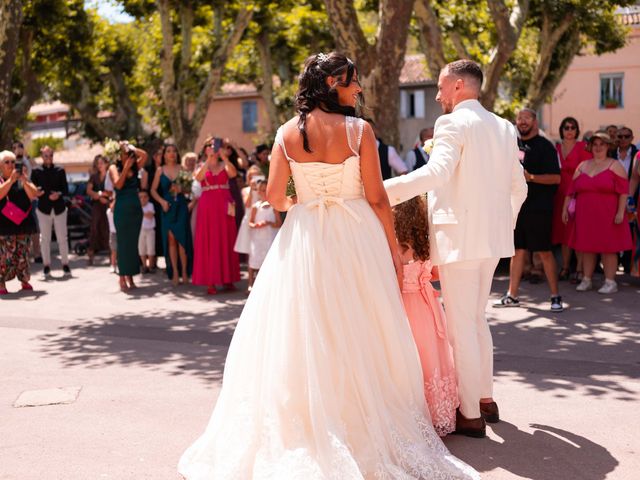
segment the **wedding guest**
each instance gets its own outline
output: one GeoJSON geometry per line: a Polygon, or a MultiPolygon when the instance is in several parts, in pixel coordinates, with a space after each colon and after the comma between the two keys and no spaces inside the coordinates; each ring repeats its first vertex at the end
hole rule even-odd
{"type": "Polygon", "coordinates": [[[151,189],[151,194],[161,206],[162,210],[161,222],[163,245],[163,252],[168,253],[167,270],[167,276],[171,279],[174,286],[178,285],[181,277],[182,283],[186,285],[191,272],[192,260],[192,244],[189,217],[188,201],[179,182],[182,169],[180,158],[176,144],[167,144],[164,149],[163,164],[156,172],[151,189]]]}
{"type": "Polygon", "coordinates": [[[226,155],[213,138],[207,138],[202,149],[205,161],[196,172],[195,178],[201,185],[202,192],[199,202],[194,245],[194,267],[192,280],[193,284],[207,286],[207,294],[217,294],[216,285],[223,285],[226,290],[235,291],[234,283],[240,280],[239,258],[237,253],[233,251],[237,233],[235,219],[235,204],[230,194],[229,179],[237,176],[237,171],[226,155]]]}
{"type": "Polygon", "coordinates": [[[626,207],[629,185],[626,172],[620,163],[607,155],[613,140],[605,132],[599,131],[594,134],[590,142],[593,159],[584,162],[578,166],[563,206],[563,221],[568,224],[569,218],[568,206],[572,197],[575,197],[575,223],[569,242],[570,246],[583,254],[584,275],[580,284],[576,287],[576,291],[586,291],[592,289],[592,276],[595,269],[597,253],[601,255],[606,280],[597,293],[608,294],[617,292],[615,277],[617,266],[617,252],[631,249],[631,234],[625,221],[626,207]]]}
{"type": "Polygon", "coordinates": [[[426,204],[422,196],[418,196],[393,208],[395,230],[402,253],[403,269],[402,297],[422,366],[425,396],[434,428],[441,437],[455,431],[456,422],[456,409],[459,405],[453,354],[448,338],[445,313],[439,300],[439,293],[433,288],[431,281],[438,281],[438,272],[429,259],[429,243],[426,204]]]}
{"type": "Polygon", "coordinates": [[[253,156],[255,163],[261,170],[264,176],[268,179],[269,171],[269,156],[271,149],[265,144],[258,144],[256,148],[255,152],[253,156]]]}
{"type": "Polygon", "coordinates": [[[125,292],[136,287],[132,277],[140,273],[140,263],[138,253],[138,243],[143,215],[138,195],[140,184],[138,171],[143,168],[147,160],[146,152],[125,142],[121,142],[121,148],[120,157],[117,162],[109,167],[109,173],[115,190],[114,223],[117,233],[117,259],[120,290],[125,292]]]}
{"type": "Polygon", "coordinates": [[[37,187],[29,180],[26,168],[16,169],[16,157],[12,152],[5,150],[0,153],[0,295],[7,295],[6,283],[16,277],[21,283],[21,290],[34,290],[30,284],[29,259],[31,236],[37,229],[35,219],[30,213],[32,206],[32,201],[38,197],[37,187]]]}
{"type": "Polygon", "coordinates": [[[111,200],[108,208],[106,214],[108,222],[109,228],[109,243],[110,273],[117,273],[117,237],[116,230],[113,213],[115,205],[115,200],[111,200]]]}
{"type": "Polygon", "coordinates": [[[613,159],[616,154],[617,146],[618,139],[617,141],[617,136],[618,126],[614,124],[610,124],[605,129],[610,138],[612,143],[611,144],[607,156],[613,159]]]}
{"type": "Polygon", "coordinates": [[[570,266],[572,251],[568,245],[571,223],[565,225],[562,220],[562,209],[565,197],[572,181],[573,176],[578,165],[588,159],[592,158],[592,154],[588,151],[586,142],[578,140],[580,133],[578,121],[572,117],[567,117],[562,120],[559,130],[561,142],[556,144],[556,149],[560,163],[560,182],[554,200],[552,234],[551,240],[554,245],[561,245],[562,265],[559,275],[559,280],[567,280],[571,277],[580,280],[582,273],[582,260],[581,255],[577,254],[577,263],[576,272],[571,275],[570,266]]]}
{"type": "MultiPolygon", "coordinates": [[[[261,179],[265,179],[260,168],[256,165],[252,165],[247,172],[247,186],[243,188],[242,192],[245,209],[245,214],[238,230],[236,241],[234,247],[234,251],[240,254],[248,255],[250,252],[250,246],[251,230],[249,226],[250,215],[252,206],[258,201],[258,193],[256,189],[256,182],[261,179]]],[[[253,284],[254,276],[254,270],[248,265],[248,284],[250,288],[253,284]]]]}
{"type": "Polygon", "coordinates": [[[395,175],[401,175],[407,173],[409,170],[404,162],[394,147],[386,144],[382,139],[378,127],[374,125],[374,129],[376,136],[378,152],[383,180],[388,179],[395,175]]]}
{"type": "MultiPolygon", "coordinates": [[[[638,152],[637,148],[632,142],[634,137],[631,129],[625,126],[618,129],[617,134],[618,146],[612,157],[620,162],[627,173],[627,178],[630,180],[632,176],[634,159],[638,152]]],[[[619,263],[623,268],[625,273],[629,274],[631,270],[632,258],[633,254],[632,250],[626,250],[620,256],[619,263]]],[[[635,221],[629,221],[630,232],[634,232],[636,227],[635,221]]]]}
{"type": "Polygon", "coordinates": [[[249,222],[249,226],[251,230],[250,241],[249,262],[249,267],[253,272],[252,278],[248,288],[250,292],[253,285],[253,279],[261,267],[282,223],[282,218],[266,200],[266,193],[267,181],[263,179],[256,181],[256,188],[258,201],[252,205],[249,222]]]}
{"type": "Polygon", "coordinates": [[[520,305],[518,293],[526,256],[530,253],[538,252],[550,290],[551,312],[563,312],[562,298],[559,294],[555,259],[551,250],[552,220],[554,200],[558,184],[561,180],[556,151],[552,143],[539,134],[536,111],[525,107],[517,115],[516,126],[520,136],[521,150],[524,154],[522,162],[524,169],[524,175],[528,188],[526,198],[518,215],[514,232],[515,253],[510,262],[510,274],[508,291],[502,298],[492,305],[497,308],[504,307],[516,307],[520,305]]]}
{"type": "Polygon", "coordinates": [[[52,229],[55,229],[56,239],[60,253],[63,271],[65,276],[71,276],[68,256],[67,217],[67,208],[64,197],[69,194],[65,169],[53,164],[54,156],[53,149],[45,145],[41,150],[41,155],[43,162],[42,166],[35,168],[32,173],[32,182],[44,193],[38,198],[37,215],[40,232],[40,240],[43,259],[45,277],[50,276],[51,256],[51,245],[52,229]]]}
{"type": "Polygon", "coordinates": [[[88,265],[93,265],[95,253],[109,249],[109,238],[108,221],[106,217],[106,213],[110,199],[111,194],[105,190],[105,182],[108,172],[108,159],[102,155],[97,155],[94,159],[94,172],[91,176],[87,185],[87,195],[91,200],[91,220],[89,236],[88,261],[88,265]]]}
{"type": "Polygon", "coordinates": [[[425,165],[429,161],[429,156],[423,148],[426,141],[433,138],[434,130],[433,127],[425,128],[420,131],[418,144],[406,154],[405,163],[410,172],[425,165]]]}
{"type": "MultiPolygon", "coordinates": [[[[164,255],[163,245],[162,230],[161,224],[162,220],[162,207],[151,194],[150,201],[154,204],[156,230],[155,231],[155,249],[156,255],[151,269],[154,271],[157,267],[157,258],[164,255]]],[[[153,150],[152,158],[145,168],[148,178],[152,182],[155,177],[156,173],[163,165],[164,145],[161,145],[153,150]]],[[[149,184],[146,189],[150,192],[151,185],[149,184]]]]}
{"type": "MultiPolygon", "coordinates": [[[[36,227],[36,232],[31,235],[31,255],[33,258],[35,263],[42,263],[42,257],[40,243],[40,234],[37,219],[37,200],[34,200],[32,204],[32,208],[30,213],[33,217],[36,227]]],[[[22,163],[26,168],[26,173],[28,178],[31,179],[34,166],[34,161],[29,157],[25,151],[23,143],[21,141],[15,140],[12,145],[12,150],[16,158],[16,163],[18,164],[22,163]]]]}
{"type": "Polygon", "coordinates": [[[230,191],[231,195],[235,202],[236,222],[236,227],[239,228],[244,216],[244,205],[241,192],[243,185],[244,176],[246,169],[246,164],[248,164],[248,159],[241,157],[235,144],[228,138],[223,141],[223,147],[226,151],[227,156],[236,169],[237,173],[236,177],[229,179],[230,191]]]}
{"type": "Polygon", "coordinates": [[[143,190],[139,194],[140,201],[143,215],[138,245],[138,250],[142,266],[142,273],[149,273],[152,267],[155,263],[155,213],[153,204],[149,200],[149,193],[143,190]]]}
{"type": "MultiPolygon", "coordinates": [[[[191,239],[195,238],[195,228],[197,217],[197,204],[201,193],[199,184],[194,179],[192,182],[191,191],[186,196],[188,202],[189,222],[191,233],[191,239]]],[[[184,171],[188,173],[191,179],[195,173],[198,162],[198,155],[194,152],[188,152],[182,156],[182,164],[184,171]]]]}

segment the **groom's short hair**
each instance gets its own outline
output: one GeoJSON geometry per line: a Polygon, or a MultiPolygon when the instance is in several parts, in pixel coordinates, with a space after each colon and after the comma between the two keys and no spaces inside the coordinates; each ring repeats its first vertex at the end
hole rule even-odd
{"type": "Polygon", "coordinates": [[[481,88],[483,80],[483,74],[480,65],[473,61],[465,59],[461,59],[450,63],[446,66],[448,74],[463,78],[463,79],[475,84],[478,90],[481,88]]]}

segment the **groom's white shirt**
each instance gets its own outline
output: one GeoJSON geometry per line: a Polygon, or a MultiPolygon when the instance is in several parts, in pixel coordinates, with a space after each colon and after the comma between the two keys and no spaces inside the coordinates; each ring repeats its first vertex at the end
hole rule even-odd
{"type": "Polygon", "coordinates": [[[519,160],[516,129],[511,123],[488,111],[476,100],[466,100],[456,105],[452,113],[439,117],[435,124],[434,145],[428,164],[406,175],[387,180],[384,184],[392,206],[428,191],[431,259],[434,265],[489,258],[510,257],[514,255],[513,231],[520,208],[526,197],[527,187],[519,160]]]}

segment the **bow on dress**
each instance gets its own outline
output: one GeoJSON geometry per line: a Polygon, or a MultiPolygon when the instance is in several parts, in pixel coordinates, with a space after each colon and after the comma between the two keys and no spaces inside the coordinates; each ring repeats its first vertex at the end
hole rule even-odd
{"type": "Polygon", "coordinates": [[[335,196],[326,196],[322,195],[312,200],[306,202],[306,208],[310,209],[317,208],[319,209],[319,220],[321,233],[323,230],[324,218],[329,206],[333,205],[337,205],[344,209],[345,211],[359,223],[362,223],[362,218],[350,207],[346,203],[344,198],[335,196]]]}

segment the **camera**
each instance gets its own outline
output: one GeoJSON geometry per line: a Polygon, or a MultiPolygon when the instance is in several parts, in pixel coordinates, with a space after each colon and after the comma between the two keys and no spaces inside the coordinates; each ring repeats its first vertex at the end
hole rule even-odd
{"type": "Polygon", "coordinates": [[[23,161],[19,160],[15,163],[15,170],[20,174],[22,174],[24,169],[24,165],[23,161]]]}

